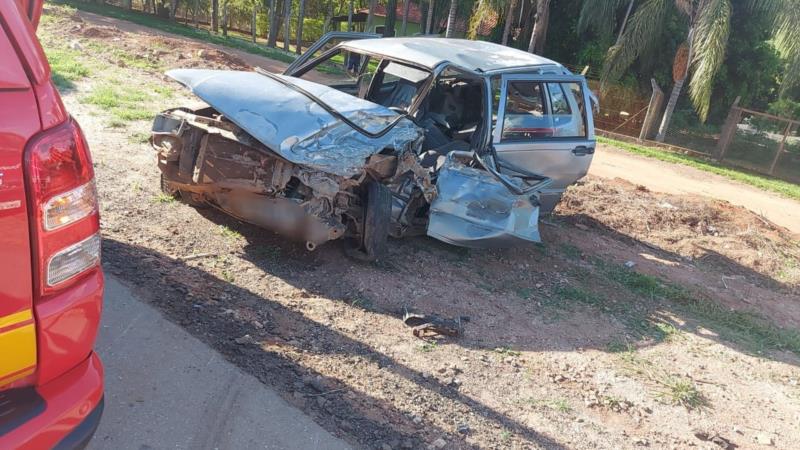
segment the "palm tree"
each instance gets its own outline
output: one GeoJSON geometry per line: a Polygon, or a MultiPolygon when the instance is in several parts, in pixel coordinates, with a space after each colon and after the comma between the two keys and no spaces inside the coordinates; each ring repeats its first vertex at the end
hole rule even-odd
{"type": "Polygon", "coordinates": [[[596,0],[583,2],[578,23],[578,32],[582,33],[590,29],[594,29],[602,35],[607,36],[614,32],[614,27],[617,21],[618,14],[623,5],[627,5],[624,17],[617,31],[616,45],[619,45],[635,2],[635,0],[596,0]]]}
{"type": "MultiPolygon", "coordinates": [[[[724,60],[730,28],[730,20],[732,13],[732,0],[644,0],[631,17],[628,25],[617,44],[609,49],[603,71],[603,80],[616,79],[638,58],[650,50],[657,51],[654,45],[664,33],[668,17],[672,14],[677,14],[686,20],[687,30],[685,42],[679,47],[674,59],[673,68],[674,85],[656,139],[663,142],[676,104],[686,80],[690,75],[689,94],[693,105],[701,120],[705,120],[708,114],[715,77],[724,60]]],[[[773,21],[773,43],[787,62],[781,91],[800,83],[800,0],[750,0],[748,5],[752,12],[768,13],[773,21]]]]}
{"type": "Polygon", "coordinates": [[[449,10],[448,15],[445,34],[445,38],[451,38],[453,34],[455,25],[457,9],[458,4],[458,0],[450,0],[449,10]]]}

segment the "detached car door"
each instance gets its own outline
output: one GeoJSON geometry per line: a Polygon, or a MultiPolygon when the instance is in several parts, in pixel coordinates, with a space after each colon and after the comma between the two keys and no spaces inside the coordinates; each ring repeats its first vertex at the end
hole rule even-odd
{"type": "Polygon", "coordinates": [[[558,202],[566,187],[585,176],[591,163],[596,144],[594,133],[590,93],[583,76],[565,75],[504,74],[500,79],[499,92],[494,92],[497,105],[497,116],[492,138],[494,147],[503,172],[513,174],[512,166],[552,178],[552,184],[541,192],[541,212],[550,212],[558,202]]]}

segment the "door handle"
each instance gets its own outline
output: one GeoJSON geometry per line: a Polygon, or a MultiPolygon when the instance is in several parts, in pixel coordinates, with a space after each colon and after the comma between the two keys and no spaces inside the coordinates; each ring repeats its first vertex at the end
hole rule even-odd
{"type": "Polygon", "coordinates": [[[572,148],[572,153],[576,155],[577,156],[582,156],[594,154],[596,148],[587,146],[580,145],[582,146],[576,146],[573,150],[572,148]]]}

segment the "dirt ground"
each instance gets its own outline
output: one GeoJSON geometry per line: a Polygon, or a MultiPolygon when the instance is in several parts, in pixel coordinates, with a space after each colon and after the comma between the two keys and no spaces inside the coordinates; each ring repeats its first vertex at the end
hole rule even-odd
{"type": "Polygon", "coordinates": [[[46,48],[67,52],[89,70],[63,89],[65,104],[83,127],[93,153],[101,204],[105,269],[123,279],[172,320],[210,344],[231,361],[269,385],[327,429],[359,448],[396,449],[441,448],[794,448],[800,440],[800,295],[800,250],[798,236],[740,206],[702,196],[658,193],[624,180],[592,176],[571,188],[554,215],[542,219],[543,244],[493,251],[464,250],[425,237],[390,242],[388,259],[375,265],[346,259],[339,242],[331,242],[310,253],[302,246],[209,209],[195,209],[161,195],[154,153],[146,142],[150,121],[143,117],[120,122],[115,103],[98,101],[98,91],[112,82],[136,92],[135,107],[153,112],[195,100],[160,74],[171,67],[238,67],[245,60],[234,53],[175,37],[148,34],[105,18],[102,23],[64,8],[48,7],[40,35],[46,48]],[[464,320],[462,337],[420,340],[401,321],[406,310],[464,320]]]}

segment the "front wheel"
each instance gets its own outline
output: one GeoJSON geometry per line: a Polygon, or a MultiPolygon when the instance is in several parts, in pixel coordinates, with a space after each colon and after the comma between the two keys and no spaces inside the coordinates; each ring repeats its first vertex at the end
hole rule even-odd
{"type": "Polygon", "coordinates": [[[356,237],[348,250],[348,254],[357,259],[365,261],[376,261],[385,253],[391,214],[391,193],[387,187],[375,181],[370,181],[365,187],[363,195],[364,212],[362,222],[361,235],[356,237]]]}

